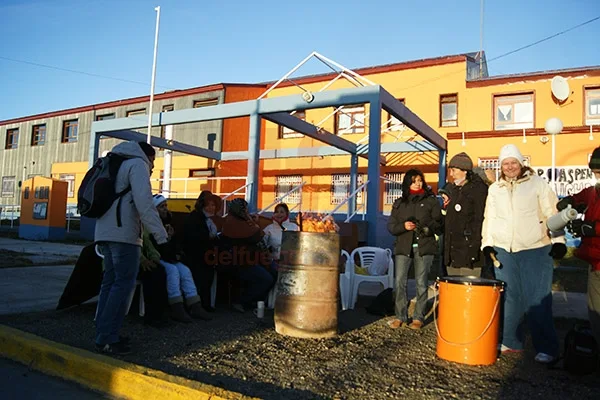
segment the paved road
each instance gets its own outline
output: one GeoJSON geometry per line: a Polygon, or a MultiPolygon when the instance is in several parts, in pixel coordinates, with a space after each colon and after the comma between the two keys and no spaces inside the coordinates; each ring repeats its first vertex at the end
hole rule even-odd
{"type": "Polygon", "coordinates": [[[30,370],[24,365],[0,357],[0,399],[11,400],[62,400],[67,399],[88,400],[111,399],[111,397],[95,392],[86,389],[74,383],[62,380],[62,379],[45,375],[39,372],[30,370]]]}

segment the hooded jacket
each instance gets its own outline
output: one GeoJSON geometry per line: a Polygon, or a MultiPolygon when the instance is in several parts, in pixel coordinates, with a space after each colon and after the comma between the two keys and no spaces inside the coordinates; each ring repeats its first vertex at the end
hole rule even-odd
{"type": "Polygon", "coordinates": [[[131,186],[131,190],[120,198],[121,227],[117,226],[117,210],[118,198],[112,205],[108,211],[96,221],[95,230],[95,241],[118,242],[142,246],[142,224],[153,236],[158,244],[163,244],[167,242],[168,238],[158,213],[153,203],[150,181],[150,175],[151,163],[137,142],[131,141],[118,144],[113,148],[112,152],[128,158],[122,163],[116,176],[115,191],[120,192],[131,186]]]}
{"type": "Polygon", "coordinates": [[[585,221],[596,221],[596,236],[585,236],[581,238],[581,245],[576,251],[576,256],[590,263],[593,270],[600,271],[600,187],[596,186],[592,186],[584,189],[578,193],[572,196],[575,204],[584,204],[588,207],[585,212],[585,221]]]}
{"type": "Polygon", "coordinates": [[[547,219],[557,213],[556,207],[558,199],[548,183],[538,176],[528,171],[524,177],[511,183],[501,178],[489,187],[482,230],[482,249],[488,246],[496,246],[510,252],[514,252],[539,248],[554,243],[565,243],[564,235],[555,237],[551,237],[546,225],[547,219]]]}

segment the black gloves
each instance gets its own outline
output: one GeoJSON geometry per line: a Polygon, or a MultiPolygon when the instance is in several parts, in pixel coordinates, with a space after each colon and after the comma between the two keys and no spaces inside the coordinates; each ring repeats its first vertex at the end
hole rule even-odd
{"type": "Polygon", "coordinates": [[[585,237],[596,236],[596,221],[586,221],[579,219],[577,219],[570,222],[567,226],[567,228],[571,234],[575,237],[585,237]]]}
{"type": "Polygon", "coordinates": [[[494,256],[498,254],[496,250],[491,246],[487,246],[482,249],[482,251],[484,256],[489,260],[491,260],[491,255],[493,254],[494,256]]]}
{"type": "Polygon", "coordinates": [[[562,211],[562,210],[567,208],[569,205],[572,206],[574,201],[573,197],[569,196],[563,198],[557,203],[556,207],[558,211],[562,211]]]}
{"type": "Polygon", "coordinates": [[[554,243],[551,248],[549,254],[553,259],[558,260],[563,259],[567,252],[567,246],[563,243],[554,243]]]}

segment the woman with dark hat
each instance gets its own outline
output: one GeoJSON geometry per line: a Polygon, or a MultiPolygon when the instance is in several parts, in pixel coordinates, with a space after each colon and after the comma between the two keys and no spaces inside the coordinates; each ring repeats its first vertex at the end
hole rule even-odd
{"type": "Polygon", "coordinates": [[[447,274],[451,276],[481,276],[482,268],[484,264],[484,258],[481,253],[481,232],[488,188],[479,175],[473,173],[473,163],[471,159],[466,153],[462,152],[451,158],[449,165],[450,175],[454,182],[445,188],[448,198],[445,203],[444,264],[447,270],[447,274]]]}
{"type": "Polygon", "coordinates": [[[184,264],[190,268],[204,309],[210,311],[214,310],[211,305],[210,295],[216,264],[216,258],[219,253],[219,227],[221,218],[216,215],[220,211],[221,199],[209,191],[202,191],[198,198],[192,211],[185,222],[183,238],[184,264]]]}

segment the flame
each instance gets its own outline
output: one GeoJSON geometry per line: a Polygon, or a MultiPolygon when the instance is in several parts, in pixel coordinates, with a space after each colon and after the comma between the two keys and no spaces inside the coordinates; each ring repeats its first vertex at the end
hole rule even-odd
{"type": "Polygon", "coordinates": [[[319,214],[315,216],[313,215],[308,215],[300,214],[298,224],[301,228],[301,231],[308,232],[339,232],[339,226],[335,222],[331,216],[324,217],[319,214]]]}

